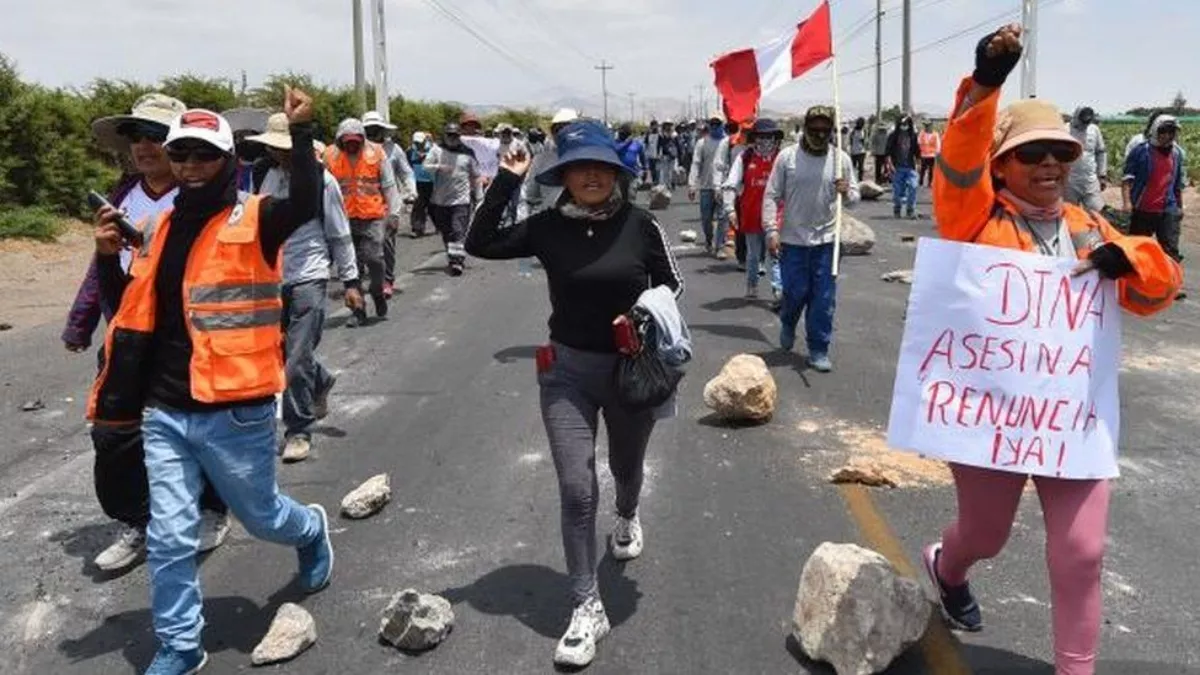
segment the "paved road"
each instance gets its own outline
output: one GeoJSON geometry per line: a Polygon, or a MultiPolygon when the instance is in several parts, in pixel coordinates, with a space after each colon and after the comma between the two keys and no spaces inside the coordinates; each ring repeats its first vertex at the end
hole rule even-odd
{"type": "MultiPolygon", "coordinates": [[[[541,278],[520,278],[517,262],[473,263],[464,279],[450,279],[434,264],[415,270],[386,323],[351,331],[334,316],[321,355],[341,374],[331,416],[318,435],[314,459],[279,471],[285,490],[300,499],[334,506],[355,483],[383,471],[391,473],[394,501],[374,520],[335,523],[338,566],[332,588],[303,602],[319,622],[320,644],[281,671],[300,674],[410,672],[450,674],[553,672],[549,657],[567,619],[555,480],[537,410],[532,353],[545,336],[546,290],[541,278]],[[378,614],[392,593],[409,586],[443,594],[454,602],[459,624],[449,641],[430,654],[410,658],[375,643],[378,614]]],[[[880,234],[876,255],[846,260],[840,289],[834,375],[806,372],[798,358],[777,353],[777,319],[762,306],[740,300],[741,278],[732,267],[681,248],[679,261],[687,282],[686,309],[697,342],[697,358],[683,386],[679,417],[656,430],[648,460],[643,516],[649,538],[645,557],[624,567],[605,559],[601,586],[615,628],[589,673],[727,674],[829,672],[798,661],[786,639],[800,566],[813,547],[825,540],[882,542],[902,564],[911,560],[952,514],[952,493],[939,472],[917,467],[918,486],[882,492],[839,491],[823,479],[850,454],[880,448],[908,288],[878,281],[882,272],[911,266],[914,249],[900,234],[929,235],[929,222],[893,222],[886,206],[866,204],[858,212],[880,234]],[[712,423],[701,401],[702,384],[737,351],[766,354],[780,386],[780,408],[772,424],[732,430],[712,423]]],[[[7,440],[0,453],[0,673],[125,674],[145,667],[154,652],[144,567],[116,579],[99,578],[87,563],[113,530],[96,506],[91,488],[90,449],[80,411],[91,360],[64,354],[52,326],[0,342],[0,431],[7,440]],[[37,397],[47,404],[42,412],[18,413],[20,404],[37,397]]],[[[1200,397],[1200,309],[1188,302],[1152,322],[1127,321],[1123,388],[1124,476],[1117,485],[1105,586],[1107,605],[1101,672],[1158,675],[1199,671],[1200,544],[1192,535],[1200,508],[1195,486],[1200,397]]],[[[1031,494],[1006,552],[975,575],[989,630],[939,648],[917,649],[888,671],[899,675],[956,672],[956,661],[975,673],[1049,673],[1050,637],[1040,515],[1031,494]]],[[[298,599],[289,583],[295,564],[292,552],[252,540],[241,530],[202,564],[212,673],[248,669],[249,654],[280,602],[298,599]]],[[[669,232],[695,227],[695,207],[683,203],[662,215],[669,232]]],[[[408,246],[406,260],[413,265],[436,247],[428,239],[408,246]]]]}

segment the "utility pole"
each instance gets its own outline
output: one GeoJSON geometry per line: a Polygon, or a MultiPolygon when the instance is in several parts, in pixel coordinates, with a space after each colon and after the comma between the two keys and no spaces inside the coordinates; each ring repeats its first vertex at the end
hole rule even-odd
{"type": "Polygon", "coordinates": [[[630,122],[632,123],[636,121],[635,112],[635,100],[636,94],[633,92],[629,92],[628,94],[630,110],[630,122]]]}
{"type": "Polygon", "coordinates": [[[362,0],[351,0],[352,10],[355,91],[359,115],[365,112],[367,104],[366,98],[364,56],[363,45],[362,0]]]}
{"type": "Polygon", "coordinates": [[[698,92],[697,113],[696,118],[698,119],[706,117],[707,113],[705,109],[705,102],[704,98],[705,92],[705,86],[703,84],[695,86],[698,92]]]}
{"type": "Polygon", "coordinates": [[[911,0],[904,0],[903,5],[903,51],[902,74],[902,109],[904,113],[909,115],[913,114],[911,93],[912,85],[911,76],[912,56],[911,33],[911,0]]]}
{"type": "Polygon", "coordinates": [[[384,14],[384,0],[372,0],[373,10],[374,63],[375,105],[376,110],[383,118],[385,122],[390,122],[390,106],[387,71],[386,26],[384,14]]]}
{"type": "Polygon", "coordinates": [[[876,0],[876,28],[875,51],[876,64],[875,67],[876,92],[875,105],[875,116],[876,124],[881,123],[882,105],[882,32],[881,28],[883,15],[882,4],[882,0],[876,0]]]}
{"type": "Polygon", "coordinates": [[[602,60],[601,64],[594,67],[601,72],[602,80],[603,112],[603,122],[607,125],[609,121],[608,116],[608,103],[607,80],[607,72],[614,69],[614,66],[607,64],[606,60],[602,60]]]}
{"type": "Polygon", "coordinates": [[[1036,98],[1037,94],[1036,73],[1037,42],[1037,26],[1038,4],[1037,0],[1023,0],[1022,7],[1023,44],[1024,48],[1021,66],[1021,98],[1036,98]]]}

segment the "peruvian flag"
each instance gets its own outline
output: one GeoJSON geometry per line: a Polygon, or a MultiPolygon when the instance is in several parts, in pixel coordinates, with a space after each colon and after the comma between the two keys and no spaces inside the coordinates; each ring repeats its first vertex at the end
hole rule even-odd
{"type": "Polygon", "coordinates": [[[761,98],[813,68],[833,55],[830,10],[828,0],[823,0],[814,13],[785,35],[762,47],[731,52],[720,57],[711,64],[715,74],[715,86],[723,98],[727,117],[740,123],[754,117],[761,98]]]}

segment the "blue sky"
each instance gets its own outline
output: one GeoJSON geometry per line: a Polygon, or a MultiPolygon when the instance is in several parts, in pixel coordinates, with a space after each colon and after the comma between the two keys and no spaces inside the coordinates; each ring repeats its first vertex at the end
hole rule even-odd
{"type": "MultiPolygon", "coordinates": [[[[409,96],[481,103],[541,102],[568,91],[591,97],[599,93],[599,73],[592,67],[604,57],[616,67],[609,74],[610,90],[623,97],[686,99],[701,84],[712,84],[707,62],[720,52],[761,43],[781,33],[816,6],[809,0],[387,0],[390,85],[409,96]],[[434,9],[436,3],[462,18],[499,49],[490,49],[434,9]]],[[[17,60],[25,77],[53,85],[81,85],[98,76],[147,80],[184,71],[238,78],[244,68],[252,86],[269,72],[307,71],[326,83],[352,80],[349,3],[345,0],[95,0],[63,12],[62,3],[0,0],[5,5],[0,23],[0,50],[17,60]]],[[[1038,95],[1069,109],[1087,103],[1106,113],[1148,103],[1167,103],[1178,89],[1200,106],[1200,0],[1042,0],[1038,95]]],[[[970,69],[972,45],[985,28],[914,56],[913,102],[931,112],[944,112],[957,79],[970,69]]],[[[914,0],[913,45],[921,46],[1008,11],[1016,16],[1020,0],[914,0]]],[[[849,72],[873,62],[873,26],[838,45],[843,103],[850,109],[874,101],[874,71],[849,72]]],[[[765,104],[779,109],[832,96],[828,71],[821,69],[781,90],[765,104]]],[[[842,39],[855,22],[870,16],[876,0],[831,0],[835,35],[842,39]]],[[[900,0],[885,0],[883,58],[901,53],[900,0]]],[[[884,105],[900,100],[900,61],[884,66],[884,105]]],[[[1009,91],[1017,92],[1016,76],[1009,91]]]]}

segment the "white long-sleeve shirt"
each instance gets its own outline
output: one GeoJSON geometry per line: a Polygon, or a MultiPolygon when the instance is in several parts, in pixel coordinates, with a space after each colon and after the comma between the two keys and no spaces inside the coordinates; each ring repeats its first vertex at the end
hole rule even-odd
{"type": "Polygon", "coordinates": [[[384,143],[384,149],[392,168],[402,198],[414,198],[416,194],[416,185],[415,176],[404,150],[395,141],[389,140],[384,143]]]}
{"type": "Polygon", "coordinates": [[[799,246],[815,246],[833,242],[836,214],[835,161],[841,160],[842,175],[849,183],[849,193],[842,198],[845,205],[852,206],[860,200],[860,193],[849,154],[832,146],[824,156],[814,156],[802,150],[798,144],[783,149],[777,157],[768,180],[762,211],[763,229],[769,236],[779,230],[776,225],[779,201],[784,203],[782,229],[779,233],[781,243],[799,246]]]}
{"type": "Polygon", "coordinates": [[[690,190],[713,190],[719,187],[718,175],[716,171],[716,162],[720,139],[715,139],[706,135],[698,141],[693,151],[693,159],[689,174],[688,185],[690,190]]]}

